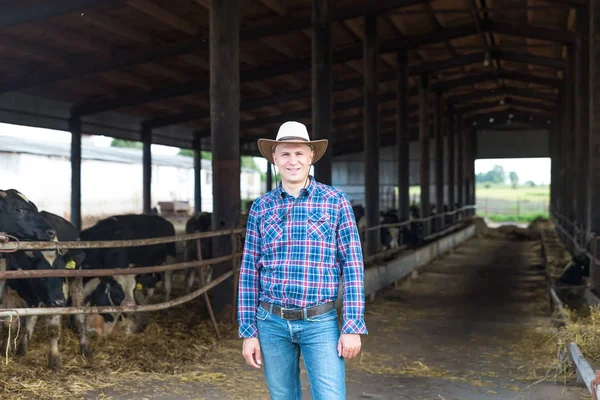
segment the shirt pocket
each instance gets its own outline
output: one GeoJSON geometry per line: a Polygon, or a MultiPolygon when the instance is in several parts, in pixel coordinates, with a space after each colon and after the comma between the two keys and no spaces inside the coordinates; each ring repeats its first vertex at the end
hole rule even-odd
{"type": "Polygon", "coordinates": [[[261,235],[263,239],[263,243],[268,245],[281,240],[283,236],[284,232],[282,225],[282,221],[281,217],[277,214],[271,214],[266,216],[262,225],[262,230],[261,235]]]}
{"type": "Polygon", "coordinates": [[[307,233],[308,239],[324,241],[330,239],[331,231],[330,218],[328,214],[320,212],[314,212],[309,215],[307,223],[307,233]]]}

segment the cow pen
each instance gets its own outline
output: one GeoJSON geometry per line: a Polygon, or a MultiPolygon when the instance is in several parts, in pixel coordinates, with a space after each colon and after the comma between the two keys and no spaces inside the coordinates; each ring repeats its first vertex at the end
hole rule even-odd
{"type": "MultiPolygon", "coordinates": [[[[198,250],[200,240],[206,238],[230,235],[233,249],[238,249],[232,254],[205,260],[189,261],[167,265],[113,269],[73,270],[26,270],[10,271],[0,270],[0,281],[8,279],[20,279],[50,277],[74,278],[79,277],[93,277],[142,274],[158,272],[184,270],[190,268],[207,267],[224,262],[231,261],[233,265],[232,270],[218,277],[210,283],[185,296],[165,302],[152,305],[89,307],[26,308],[17,310],[0,310],[0,317],[15,316],[65,315],[122,312],[127,313],[158,311],[182,304],[204,294],[228,278],[234,276],[234,305],[237,288],[235,282],[240,269],[237,260],[241,255],[239,237],[246,229],[235,229],[179,235],[171,237],[144,239],[107,241],[41,242],[17,241],[9,235],[0,233],[0,252],[12,252],[20,250],[52,250],[106,248],[138,246],[145,246],[191,240],[195,240],[198,250]]],[[[425,222],[428,226],[427,232],[431,232],[431,221],[438,218],[444,218],[475,209],[475,206],[466,206],[456,210],[394,224],[381,224],[365,230],[372,230],[384,228],[399,229],[413,223],[425,222]]],[[[427,234],[423,236],[423,240],[431,240],[453,231],[462,226],[460,218],[456,223],[442,231],[427,234]]],[[[366,263],[390,254],[390,250],[369,256],[365,259],[366,263]]],[[[403,246],[392,250],[396,251],[407,248],[403,246]]]]}
{"type": "Polygon", "coordinates": [[[558,328],[562,328],[563,335],[559,343],[558,355],[560,367],[564,369],[572,368],[576,371],[577,381],[584,384],[595,399],[600,398],[600,390],[597,386],[600,382],[600,377],[586,358],[577,343],[584,347],[587,354],[597,357],[597,353],[594,335],[589,329],[596,330],[596,324],[595,317],[599,311],[597,307],[600,302],[595,294],[586,289],[582,297],[586,304],[595,308],[590,309],[591,321],[578,322],[580,311],[571,305],[567,306],[559,294],[562,288],[557,288],[552,279],[551,270],[548,266],[550,258],[556,257],[556,249],[561,243],[565,243],[565,247],[574,249],[576,253],[584,255],[592,265],[600,265],[595,253],[593,254],[586,250],[587,246],[581,242],[582,236],[594,243],[591,249],[596,249],[595,241],[597,237],[580,231],[580,227],[562,216],[556,212],[550,212],[556,226],[556,232],[541,232],[541,242],[544,261],[546,266],[550,304],[555,314],[555,324],[558,328]]]}

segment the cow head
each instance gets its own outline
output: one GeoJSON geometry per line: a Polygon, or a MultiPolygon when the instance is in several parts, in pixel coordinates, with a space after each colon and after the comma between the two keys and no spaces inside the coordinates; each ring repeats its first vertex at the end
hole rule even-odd
{"type": "Polygon", "coordinates": [[[13,189],[7,190],[0,190],[0,232],[5,232],[22,240],[43,241],[52,240],[57,234],[48,223],[39,213],[35,204],[30,201],[21,193],[13,189]]]}
{"type": "MultiPolygon", "coordinates": [[[[67,289],[67,284],[65,278],[51,277],[44,278],[32,278],[30,281],[30,289],[35,293],[36,293],[42,303],[47,307],[62,307],[66,305],[67,289]]],[[[31,268],[34,270],[47,270],[52,268],[48,261],[41,253],[36,251],[31,257],[31,268]]]]}

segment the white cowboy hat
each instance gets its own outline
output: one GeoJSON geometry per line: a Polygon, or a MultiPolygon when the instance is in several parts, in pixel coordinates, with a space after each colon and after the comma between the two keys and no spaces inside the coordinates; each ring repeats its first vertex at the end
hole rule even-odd
{"type": "Polygon", "coordinates": [[[273,154],[272,150],[275,145],[283,143],[303,144],[307,144],[313,149],[314,153],[312,164],[315,164],[324,154],[328,145],[328,140],[324,139],[310,141],[307,129],[305,125],[301,123],[293,121],[289,121],[282,124],[279,129],[277,136],[275,140],[262,138],[257,141],[258,148],[263,157],[273,165],[273,154]]]}

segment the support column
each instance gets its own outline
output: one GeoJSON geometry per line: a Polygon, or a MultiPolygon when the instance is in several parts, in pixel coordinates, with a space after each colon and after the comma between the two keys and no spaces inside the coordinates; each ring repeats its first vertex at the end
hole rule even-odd
{"type": "Polygon", "coordinates": [[[465,193],[464,188],[464,137],[465,136],[464,129],[464,122],[461,115],[457,115],[457,131],[456,129],[457,146],[457,201],[460,209],[461,208],[466,205],[464,194],[465,193]]]}
{"type": "MultiPolygon", "coordinates": [[[[575,184],[574,179],[576,179],[574,171],[575,161],[575,156],[574,152],[575,146],[575,129],[579,127],[574,118],[577,100],[575,83],[577,74],[575,72],[575,46],[570,44],[567,48],[567,77],[565,90],[566,96],[566,134],[565,138],[566,144],[564,148],[565,154],[565,184],[564,189],[565,209],[564,216],[569,222],[574,222],[574,208],[573,206],[575,194],[575,184]]],[[[565,237],[565,244],[570,251],[574,250],[570,239],[565,237]]],[[[575,232],[569,223],[564,227],[572,237],[575,232]]]]}
{"type": "Polygon", "coordinates": [[[70,221],[80,231],[82,227],[81,210],[81,153],[82,149],[81,140],[81,121],[80,116],[72,115],[69,121],[69,129],[72,135],[71,142],[71,153],[70,157],[71,165],[71,214],[70,221]]]}
{"type": "Polygon", "coordinates": [[[317,181],[328,185],[332,184],[332,90],[331,70],[332,66],[332,49],[331,30],[330,7],[330,0],[313,0],[312,11],[312,116],[312,136],[316,139],[329,139],[330,147],[318,163],[314,167],[314,174],[317,181]]]}
{"type": "MultiPolygon", "coordinates": [[[[448,186],[448,211],[453,211],[455,208],[455,133],[455,118],[452,107],[450,105],[448,111],[448,136],[447,140],[448,146],[447,166],[448,170],[447,174],[448,186]]],[[[454,222],[456,216],[452,216],[449,220],[454,222]]]]}
{"type": "Polygon", "coordinates": [[[194,195],[194,207],[195,213],[200,213],[202,210],[202,191],[201,184],[202,160],[201,143],[200,132],[196,130],[195,134],[193,148],[194,146],[194,195]]]}
{"type": "MultiPolygon", "coordinates": [[[[436,213],[441,215],[444,211],[444,155],[443,122],[442,99],[442,93],[438,91],[435,95],[435,173],[436,195],[436,213]]],[[[444,230],[444,218],[438,218],[435,222],[436,229],[440,230],[444,230]]]]}
{"type": "Polygon", "coordinates": [[[576,27],[578,35],[576,42],[577,80],[579,103],[575,110],[576,114],[575,119],[580,124],[579,129],[575,129],[576,137],[576,162],[577,178],[575,182],[577,186],[575,208],[576,212],[575,216],[582,230],[579,240],[581,246],[586,246],[585,232],[589,230],[589,219],[587,202],[588,196],[587,176],[588,172],[589,120],[589,46],[588,42],[589,28],[589,17],[588,10],[578,8],[576,16],[576,27]]]}
{"type": "MultiPolygon", "coordinates": [[[[211,1],[209,22],[210,28],[210,102],[213,184],[213,199],[212,230],[220,230],[238,227],[241,208],[240,189],[240,139],[239,135],[240,107],[239,43],[240,29],[240,0],[211,1]]],[[[229,278],[213,290],[213,306],[215,314],[221,320],[230,319],[235,312],[234,295],[234,285],[235,275],[234,279],[229,278]]],[[[231,254],[233,249],[229,235],[213,238],[213,256],[218,257],[231,254]]],[[[213,279],[232,270],[232,262],[213,265],[213,279]]]]}
{"type": "Polygon", "coordinates": [[[419,80],[419,127],[420,149],[420,172],[419,176],[420,184],[420,211],[422,219],[430,215],[430,159],[429,138],[430,134],[429,119],[429,97],[428,92],[429,88],[427,75],[423,74],[419,80]]]}
{"type": "MultiPolygon", "coordinates": [[[[377,14],[367,14],[365,18],[365,38],[363,44],[364,68],[364,87],[363,91],[364,101],[364,127],[365,181],[365,215],[367,228],[379,225],[379,147],[378,110],[378,62],[379,56],[377,30],[377,14]]],[[[380,234],[378,229],[368,231],[366,235],[366,251],[370,256],[380,249],[380,234]]]]}
{"type": "MultiPolygon", "coordinates": [[[[588,177],[590,222],[591,231],[600,237],[600,5],[597,0],[592,0],[590,3],[590,27],[589,45],[590,50],[589,69],[590,73],[589,90],[589,103],[590,107],[589,118],[590,135],[589,150],[589,173],[588,177]]],[[[591,289],[596,295],[600,295],[600,267],[593,262],[590,267],[590,281],[591,289]]],[[[600,256],[600,239],[592,243],[591,253],[600,256]]]]}
{"type": "Polygon", "coordinates": [[[273,187],[273,181],[272,166],[271,164],[267,162],[266,177],[266,192],[269,192],[273,187]]]}
{"type": "Polygon", "coordinates": [[[149,214],[151,209],[151,203],[152,159],[151,155],[152,133],[151,129],[142,126],[141,138],[143,143],[143,155],[142,159],[143,173],[143,214],[149,214]]]}
{"type": "MultiPolygon", "coordinates": [[[[468,170],[467,168],[468,173],[467,178],[469,183],[468,200],[468,204],[472,205],[476,205],[476,200],[475,195],[476,191],[475,178],[475,164],[477,148],[476,142],[477,140],[477,128],[473,127],[470,133],[469,143],[469,147],[468,170]]],[[[476,210],[472,209],[468,214],[473,216],[476,214],[476,210]]]]}
{"type": "Polygon", "coordinates": [[[398,168],[399,208],[398,213],[400,221],[405,221],[409,219],[410,215],[409,175],[409,151],[410,145],[408,112],[409,94],[409,85],[408,56],[406,51],[397,53],[397,63],[398,67],[397,74],[397,103],[396,136],[398,163],[398,168]]]}

